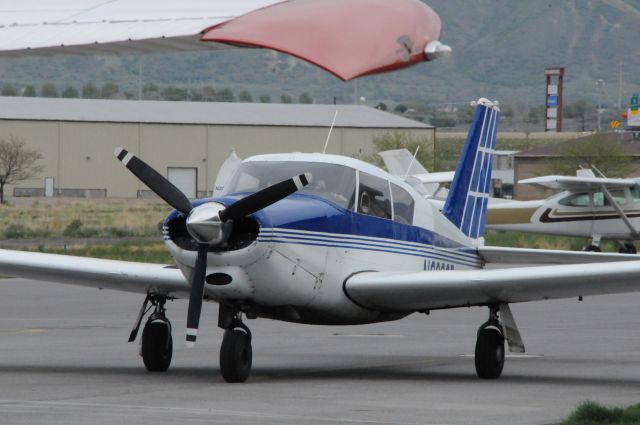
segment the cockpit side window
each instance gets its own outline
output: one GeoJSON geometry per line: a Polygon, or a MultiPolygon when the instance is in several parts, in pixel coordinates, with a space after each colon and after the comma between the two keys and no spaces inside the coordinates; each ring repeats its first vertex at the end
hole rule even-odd
{"type": "Polygon", "coordinates": [[[369,215],[388,219],[392,219],[391,206],[391,202],[389,185],[388,181],[363,172],[359,172],[359,191],[358,208],[357,212],[369,215]]]}
{"type": "Polygon", "coordinates": [[[413,220],[414,206],[415,202],[412,196],[406,190],[395,184],[391,183],[391,188],[393,204],[394,221],[405,224],[412,224],[413,220]]]}
{"type": "Polygon", "coordinates": [[[590,207],[590,193],[575,193],[577,194],[572,194],[558,201],[560,205],[578,207],[590,207]]]}

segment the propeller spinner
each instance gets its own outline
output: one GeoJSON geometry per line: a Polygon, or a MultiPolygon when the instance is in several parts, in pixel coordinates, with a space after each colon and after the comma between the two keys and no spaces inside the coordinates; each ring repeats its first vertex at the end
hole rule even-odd
{"type": "Polygon", "coordinates": [[[195,207],[181,191],[167,179],[143,161],[119,146],[115,151],[115,155],[135,176],[172,207],[187,216],[186,223],[187,229],[190,234],[198,243],[197,257],[195,265],[190,277],[190,283],[191,289],[188,309],[186,341],[188,347],[193,346],[196,341],[202,305],[207,262],[207,254],[210,247],[222,245],[230,236],[232,229],[232,221],[248,216],[284,198],[308,185],[311,181],[311,174],[307,173],[296,176],[268,187],[239,200],[228,207],[216,202],[208,202],[195,207]]]}

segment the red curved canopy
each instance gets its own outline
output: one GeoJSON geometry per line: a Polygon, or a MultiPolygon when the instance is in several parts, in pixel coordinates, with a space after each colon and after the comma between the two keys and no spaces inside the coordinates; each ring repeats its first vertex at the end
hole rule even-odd
{"type": "Polygon", "coordinates": [[[291,0],[251,12],[205,30],[201,40],[272,49],[295,56],[318,66],[344,80],[349,80],[359,76],[388,71],[409,66],[425,59],[424,50],[428,42],[438,40],[441,29],[440,17],[429,7],[418,0],[291,0]]]}

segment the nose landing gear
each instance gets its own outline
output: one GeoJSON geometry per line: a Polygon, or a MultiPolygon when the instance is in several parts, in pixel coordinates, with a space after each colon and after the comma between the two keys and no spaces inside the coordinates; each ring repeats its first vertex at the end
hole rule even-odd
{"type": "Polygon", "coordinates": [[[499,378],[503,370],[505,355],[505,350],[504,346],[505,338],[502,332],[502,327],[498,317],[498,307],[490,307],[490,315],[489,320],[480,327],[477,334],[477,340],[475,350],[475,364],[477,376],[483,379],[495,379],[499,378]]]}

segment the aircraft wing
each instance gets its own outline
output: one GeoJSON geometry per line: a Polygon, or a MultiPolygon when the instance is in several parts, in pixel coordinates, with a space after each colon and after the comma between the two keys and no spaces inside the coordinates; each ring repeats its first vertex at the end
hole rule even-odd
{"type": "Polygon", "coordinates": [[[160,294],[170,298],[185,298],[189,296],[189,286],[181,271],[173,266],[157,264],[129,262],[40,253],[9,250],[0,250],[0,271],[3,276],[21,277],[46,281],[70,284],[101,289],[110,289],[130,292],[160,294]]]}
{"type": "Polygon", "coordinates": [[[579,265],[560,265],[484,270],[423,271],[411,273],[393,272],[364,272],[354,275],[345,282],[344,291],[351,300],[364,307],[377,310],[406,312],[480,305],[521,302],[640,291],[640,260],[627,262],[583,264],[579,265]]]}
{"type": "Polygon", "coordinates": [[[610,190],[636,186],[637,182],[633,179],[609,178],[590,177],[564,176],[550,175],[520,180],[518,184],[528,184],[535,185],[556,190],[565,190],[580,191],[598,189],[604,186],[610,190]]]}
{"type": "Polygon", "coordinates": [[[183,0],[178,2],[147,0],[19,0],[0,0],[0,57],[27,56],[38,54],[133,54],[220,48],[232,46],[267,48],[292,55],[312,63],[345,80],[360,76],[403,68],[427,60],[432,60],[452,50],[438,41],[441,30],[441,19],[430,7],[418,0],[277,0],[183,0]]]}
{"type": "Polygon", "coordinates": [[[199,42],[203,30],[252,11],[284,0],[209,1],[203,0],[182,0],[178,2],[147,0],[38,0],[0,0],[0,56],[24,56],[38,54],[99,54],[110,53],[127,54],[219,48],[224,46],[199,42]]]}

